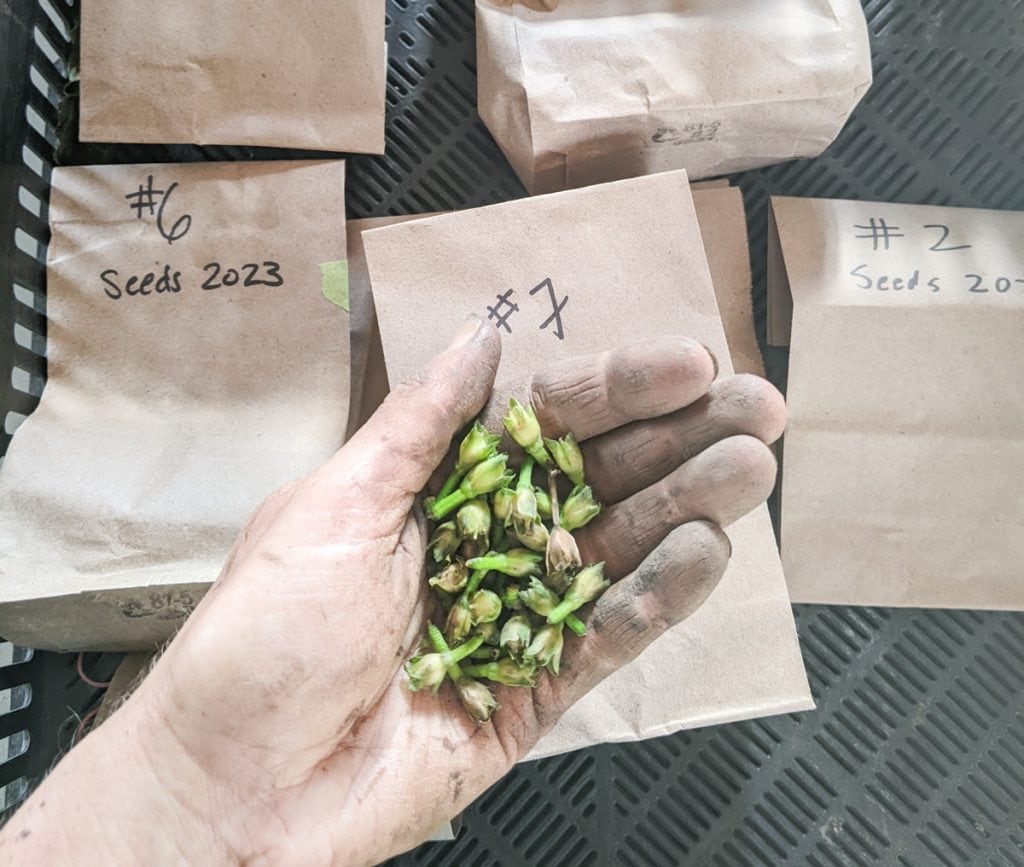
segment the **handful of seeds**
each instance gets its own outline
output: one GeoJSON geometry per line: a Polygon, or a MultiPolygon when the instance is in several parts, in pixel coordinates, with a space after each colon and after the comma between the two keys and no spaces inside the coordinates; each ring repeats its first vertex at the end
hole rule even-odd
{"type": "Polygon", "coordinates": [[[487,722],[498,705],[486,681],[521,687],[534,687],[541,668],[558,675],[565,626],[581,637],[587,628],[573,612],[600,596],[608,586],[602,562],[584,566],[573,533],[597,516],[601,510],[584,478],[582,453],[571,432],[559,440],[543,439],[533,408],[512,399],[503,424],[527,455],[517,470],[509,466],[509,456],[497,450],[501,438],[476,422],[460,444],[456,465],[436,498],[427,499],[424,506],[434,528],[427,550],[427,579],[448,615],[443,630],[429,623],[426,650],[405,664],[409,688],[413,691],[430,688],[435,694],[446,678],[450,678],[469,716],[477,722],[487,722]],[[558,476],[563,475],[572,483],[571,492],[560,502],[558,476]]]}

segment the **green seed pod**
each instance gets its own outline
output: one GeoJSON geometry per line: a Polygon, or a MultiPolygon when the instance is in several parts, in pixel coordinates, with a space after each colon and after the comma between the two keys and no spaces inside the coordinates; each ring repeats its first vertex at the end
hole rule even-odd
{"type": "Polygon", "coordinates": [[[563,623],[556,624],[546,624],[538,630],[525,654],[525,658],[535,661],[537,667],[547,667],[551,673],[557,675],[559,671],[560,659],[563,647],[563,623]]]}
{"type": "Polygon", "coordinates": [[[559,440],[545,439],[544,442],[559,468],[576,486],[583,485],[584,471],[582,452],[571,431],[559,440]]]}
{"type": "Polygon", "coordinates": [[[532,457],[542,466],[546,468],[551,465],[551,459],[544,447],[540,426],[532,406],[520,404],[515,398],[509,400],[508,410],[503,420],[504,425],[513,439],[532,457]]]}
{"type": "Polygon", "coordinates": [[[559,604],[558,596],[536,577],[531,577],[528,589],[520,591],[519,595],[520,599],[526,607],[538,614],[545,617],[559,604]]]}
{"type": "Polygon", "coordinates": [[[435,694],[446,676],[446,667],[443,655],[435,652],[412,658],[405,666],[410,691],[417,691],[428,688],[435,694]]]}
{"type": "Polygon", "coordinates": [[[484,497],[478,497],[469,501],[459,509],[456,515],[456,523],[459,533],[463,538],[478,541],[488,539],[491,525],[491,511],[484,497]]]}
{"type": "Polygon", "coordinates": [[[506,527],[510,526],[516,495],[516,491],[511,488],[500,488],[492,494],[492,505],[494,516],[503,522],[506,527]]]}
{"type": "Polygon", "coordinates": [[[540,563],[543,558],[542,554],[523,548],[514,548],[504,553],[488,552],[486,555],[468,560],[467,565],[472,569],[477,570],[481,569],[497,571],[512,577],[523,577],[540,572],[540,563]]]}
{"type": "Polygon", "coordinates": [[[536,683],[536,668],[534,663],[518,662],[510,658],[506,658],[493,662],[468,666],[464,670],[469,676],[485,678],[511,687],[534,687],[536,683]]]}
{"type": "Polygon", "coordinates": [[[549,532],[543,523],[538,520],[524,528],[516,530],[516,535],[521,544],[525,547],[536,552],[545,552],[549,543],[549,532]]]}
{"type": "Polygon", "coordinates": [[[530,621],[525,615],[516,615],[509,618],[501,630],[499,645],[510,653],[514,657],[520,657],[530,644],[532,633],[530,621]]]}
{"type": "Polygon", "coordinates": [[[575,576],[565,594],[564,598],[548,615],[548,623],[559,623],[570,613],[595,599],[609,587],[611,583],[604,577],[604,562],[587,566],[575,576]]]}
{"type": "Polygon", "coordinates": [[[561,510],[561,526],[570,531],[574,531],[584,526],[599,514],[601,510],[600,504],[594,499],[592,489],[588,486],[582,486],[574,489],[562,505],[561,510]]]}
{"type": "Polygon", "coordinates": [[[476,465],[494,456],[501,436],[491,433],[477,421],[465,437],[460,445],[455,469],[456,473],[463,474],[476,465]]]}
{"type": "Polygon", "coordinates": [[[502,606],[500,598],[492,591],[481,589],[476,592],[469,601],[468,605],[473,625],[495,622],[501,614],[502,606]]]}

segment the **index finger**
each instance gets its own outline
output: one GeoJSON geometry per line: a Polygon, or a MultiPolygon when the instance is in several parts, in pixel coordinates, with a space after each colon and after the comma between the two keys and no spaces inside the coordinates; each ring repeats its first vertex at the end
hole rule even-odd
{"type": "Polygon", "coordinates": [[[685,407],[702,397],[708,390],[717,373],[717,362],[707,348],[698,342],[687,338],[665,336],[602,353],[562,360],[539,371],[533,379],[531,395],[536,414],[546,436],[558,437],[571,430],[578,441],[590,438],[635,421],[658,417],[685,407]]]}

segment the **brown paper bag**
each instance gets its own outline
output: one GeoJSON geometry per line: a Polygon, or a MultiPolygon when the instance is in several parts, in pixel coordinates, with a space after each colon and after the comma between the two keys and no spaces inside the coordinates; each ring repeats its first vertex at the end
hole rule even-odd
{"type": "Polygon", "coordinates": [[[757,340],[753,312],[751,271],[745,210],[741,190],[727,186],[703,186],[691,185],[693,201],[710,273],[734,371],[765,376],[764,363],[757,340]]]}
{"type": "Polygon", "coordinates": [[[529,192],[542,193],[683,167],[692,179],[723,174],[795,158],[817,156],[836,136],[871,82],[868,32],[859,0],[582,0],[477,0],[478,111],[529,192]]]}
{"type": "Polygon", "coordinates": [[[775,244],[769,274],[770,342],[790,345],[788,396],[790,421],[785,438],[781,509],[783,562],[794,602],[1024,610],[1024,394],[1015,369],[1024,352],[1024,213],[843,201],[773,198],[775,244]]]}
{"type": "MultiPolygon", "coordinates": [[[[764,376],[764,367],[755,332],[751,297],[752,285],[745,213],[740,191],[716,180],[691,184],[694,204],[729,349],[736,372],[764,376]]],[[[374,302],[361,237],[363,231],[434,215],[423,215],[373,218],[347,222],[349,287],[351,307],[351,335],[352,381],[348,434],[349,438],[370,416],[388,393],[389,385],[374,302]]]]}
{"type": "Polygon", "coordinates": [[[324,296],[344,302],[344,165],[340,162],[279,162],[63,168],[54,170],[50,209],[52,235],[48,256],[48,379],[39,406],[17,431],[0,472],[0,635],[19,644],[58,649],[131,649],[151,646],[169,637],[219,572],[232,542],[252,509],[277,486],[316,467],[341,444],[347,419],[349,383],[348,313],[324,296]]]}
{"type": "MultiPolygon", "coordinates": [[[[505,347],[488,416],[493,427],[509,394],[525,395],[532,372],[542,361],[591,352],[659,334],[687,334],[706,343],[718,357],[724,375],[732,370],[685,174],[679,172],[502,204],[364,232],[363,236],[390,379],[405,379],[444,344],[467,313],[473,310],[501,325],[505,347]],[[552,320],[553,302],[567,298],[560,321],[552,320]]],[[[767,510],[762,507],[729,528],[734,556],[725,577],[704,606],[628,667],[613,676],[574,708],[533,753],[533,759],[603,741],[633,740],[695,726],[810,708],[811,702],[767,510]]]]}
{"type": "Polygon", "coordinates": [[[202,0],[177,0],[161,3],[132,0],[82,0],[81,31],[80,137],[82,141],[215,144],[286,147],[347,152],[383,153],[386,61],[383,0],[291,0],[286,4],[222,0],[213,5],[202,0]]]}
{"type": "Polygon", "coordinates": [[[350,307],[351,369],[351,397],[347,436],[351,436],[372,414],[388,394],[389,384],[380,337],[379,326],[363,246],[362,231],[417,219],[429,214],[362,219],[348,222],[346,227],[350,307]]]}

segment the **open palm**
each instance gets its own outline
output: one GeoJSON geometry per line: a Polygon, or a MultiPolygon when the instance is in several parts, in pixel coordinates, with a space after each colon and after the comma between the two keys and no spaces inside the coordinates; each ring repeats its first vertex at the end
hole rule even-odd
{"type": "Polygon", "coordinates": [[[577,536],[585,563],[603,560],[614,585],[596,604],[581,611],[589,634],[566,643],[560,678],[542,675],[536,690],[497,687],[499,709],[489,724],[473,724],[447,683],[436,697],[407,690],[402,667],[437,611],[422,579],[427,529],[417,497],[441,465],[456,433],[482,410],[490,394],[500,355],[499,335],[487,324],[473,318],[417,380],[398,387],[360,432],[320,470],[274,494],[253,516],[214,587],[131,700],[93,738],[123,731],[158,744],[163,759],[152,769],[159,785],[176,790],[175,802],[214,827],[223,858],[268,863],[374,863],[416,844],[503,775],[576,700],[705,600],[724,570],[731,548],[721,529],[760,503],[772,488],[776,464],[766,444],[782,433],[783,400],[768,383],[746,375],[715,381],[716,364],[703,345],[668,337],[538,370],[530,394],[547,437],[573,431],[582,444],[589,480],[606,509],[577,536]]]}

